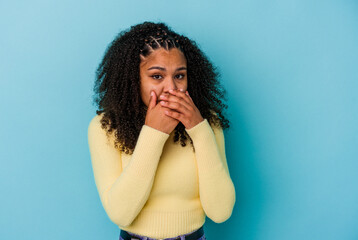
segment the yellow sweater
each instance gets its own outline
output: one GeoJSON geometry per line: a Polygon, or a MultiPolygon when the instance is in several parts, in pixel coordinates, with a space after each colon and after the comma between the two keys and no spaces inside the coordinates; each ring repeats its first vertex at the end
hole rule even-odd
{"type": "Polygon", "coordinates": [[[91,121],[88,127],[88,141],[95,181],[101,202],[109,218],[121,229],[134,233],[152,238],[168,238],[191,232],[201,227],[205,222],[206,215],[216,223],[224,222],[231,216],[235,201],[235,188],[230,176],[226,159],[224,137],[222,128],[212,127],[206,119],[190,129],[185,129],[193,141],[195,149],[194,153],[188,140],[186,148],[173,141],[174,130],[170,135],[146,125],[142,126],[136,146],[132,155],[125,154],[114,147],[113,134],[108,142],[106,134],[100,123],[101,115],[96,115],[91,121]]]}

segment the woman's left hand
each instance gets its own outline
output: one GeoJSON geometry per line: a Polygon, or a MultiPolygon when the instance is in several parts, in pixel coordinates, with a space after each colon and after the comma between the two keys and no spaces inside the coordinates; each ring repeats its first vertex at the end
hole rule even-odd
{"type": "Polygon", "coordinates": [[[160,103],[163,107],[167,107],[169,109],[164,113],[167,115],[180,121],[184,125],[186,129],[190,129],[198,124],[204,120],[200,112],[195,105],[189,94],[187,90],[185,93],[178,90],[168,90],[172,94],[164,95],[160,95],[160,103]]]}

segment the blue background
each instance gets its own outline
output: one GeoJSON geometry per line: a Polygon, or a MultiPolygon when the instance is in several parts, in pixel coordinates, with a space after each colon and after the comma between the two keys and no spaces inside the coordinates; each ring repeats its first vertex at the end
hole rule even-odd
{"type": "Polygon", "coordinates": [[[0,79],[1,134],[0,147],[1,170],[0,181],[0,239],[118,239],[119,228],[110,221],[101,205],[93,177],[87,139],[87,127],[95,112],[91,97],[95,70],[107,46],[119,31],[146,20],[165,22],[175,30],[195,40],[221,72],[221,79],[228,92],[229,115],[233,128],[225,132],[227,156],[231,175],[237,190],[237,200],[232,217],[224,223],[216,224],[207,218],[205,229],[208,240],[219,239],[267,240],[330,239],[349,240],[358,239],[358,173],[358,111],[357,104],[358,76],[357,72],[358,52],[358,5],[356,1],[341,0],[311,1],[306,0],[242,1],[166,1],[162,0],[140,1],[68,1],[35,0],[31,1],[0,1],[0,79]]]}

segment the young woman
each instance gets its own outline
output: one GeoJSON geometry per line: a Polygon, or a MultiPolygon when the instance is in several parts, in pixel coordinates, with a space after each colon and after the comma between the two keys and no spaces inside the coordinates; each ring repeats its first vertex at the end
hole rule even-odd
{"type": "Polygon", "coordinates": [[[90,122],[88,128],[88,140],[94,176],[101,202],[109,218],[121,229],[119,239],[168,239],[205,240],[203,226],[207,216],[216,223],[224,222],[231,216],[235,201],[235,188],[230,176],[226,159],[223,129],[229,128],[229,122],[223,114],[222,110],[227,107],[222,101],[225,91],[218,81],[218,73],[202,51],[198,47],[195,42],[184,36],[176,33],[163,23],[144,22],[120,33],[107,48],[103,59],[97,69],[94,101],[98,106],[97,114],[90,122]]]}

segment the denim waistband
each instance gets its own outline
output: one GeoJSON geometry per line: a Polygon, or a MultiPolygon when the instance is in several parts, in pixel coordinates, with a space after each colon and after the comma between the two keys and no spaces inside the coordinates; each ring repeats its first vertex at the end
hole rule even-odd
{"type": "MultiPolygon", "coordinates": [[[[203,240],[207,239],[205,238],[203,226],[200,228],[188,233],[176,236],[177,237],[167,238],[162,238],[160,239],[156,238],[152,238],[145,236],[122,230],[121,231],[120,238],[118,239],[122,240],[121,234],[123,234],[122,231],[123,231],[131,235],[133,239],[136,238],[136,239],[145,240],[174,240],[178,239],[183,240],[188,239],[187,236],[192,234],[196,232],[201,233],[197,235],[193,240],[203,240]]],[[[189,238],[191,239],[195,236],[191,236],[189,238]]]]}

